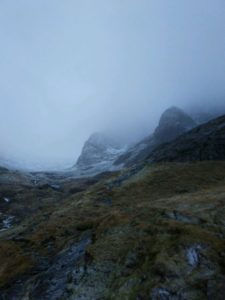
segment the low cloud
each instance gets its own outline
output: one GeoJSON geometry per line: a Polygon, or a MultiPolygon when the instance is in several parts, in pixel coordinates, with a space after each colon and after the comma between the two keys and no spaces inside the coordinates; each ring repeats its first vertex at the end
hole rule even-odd
{"type": "Polygon", "coordinates": [[[93,131],[108,131],[117,134],[127,142],[133,142],[151,132],[154,128],[161,113],[169,106],[176,105],[188,111],[195,109],[208,111],[225,109],[225,3],[221,0],[178,1],[147,0],[141,1],[129,0],[63,1],[55,0],[43,1],[15,0],[9,1],[3,0],[0,4],[0,37],[1,41],[0,56],[0,102],[1,106],[0,117],[0,158],[18,161],[26,167],[36,169],[64,168],[74,164],[86,139],[93,131]]]}

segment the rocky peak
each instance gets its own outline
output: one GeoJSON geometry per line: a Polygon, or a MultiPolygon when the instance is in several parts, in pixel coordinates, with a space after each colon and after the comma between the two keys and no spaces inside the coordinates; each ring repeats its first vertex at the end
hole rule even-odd
{"type": "Polygon", "coordinates": [[[75,167],[79,170],[83,172],[98,173],[99,171],[103,171],[110,170],[111,167],[116,158],[120,155],[125,151],[125,147],[119,143],[119,142],[103,133],[99,132],[92,134],[89,138],[85,143],[80,156],[77,161],[75,167]]]}
{"type": "Polygon", "coordinates": [[[176,107],[173,106],[165,111],[162,115],[159,122],[158,126],[155,131],[154,133],[154,137],[161,143],[167,142],[172,140],[183,133],[191,129],[196,126],[196,124],[194,120],[188,115],[180,109],[176,107]]]}
{"type": "Polygon", "coordinates": [[[194,127],[197,126],[193,119],[188,115],[180,109],[176,107],[171,107],[164,112],[160,118],[159,123],[153,134],[144,139],[132,147],[125,153],[122,154],[115,162],[116,165],[120,165],[129,166],[133,165],[135,163],[142,161],[157,147],[165,142],[169,142],[173,140],[184,133],[190,130],[194,127]]]}
{"type": "Polygon", "coordinates": [[[94,148],[98,150],[104,151],[105,150],[109,147],[117,148],[119,145],[116,141],[109,137],[107,135],[100,132],[95,132],[97,133],[93,133],[85,143],[83,149],[84,151],[90,148],[90,147],[94,148]]]}

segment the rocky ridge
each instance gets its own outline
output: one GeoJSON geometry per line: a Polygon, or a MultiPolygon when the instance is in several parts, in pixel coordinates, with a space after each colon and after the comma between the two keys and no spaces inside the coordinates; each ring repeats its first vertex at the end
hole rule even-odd
{"type": "Polygon", "coordinates": [[[161,146],[157,148],[150,154],[149,158],[149,162],[170,162],[174,161],[183,162],[197,161],[212,160],[225,160],[225,115],[210,121],[208,123],[201,125],[186,133],[171,142],[161,146]]]}
{"type": "Polygon", "coordinates": [[[142,161],[149,156],[150,153],[158,146],[166,142],[168,142],[174,139],[178,136],[197,126],[193,119],[180,109],[176,107],[171,107],[164,112],[161,117],[158,125],[153,134],[143,140],[130,148],[115,161],[114,165],[130,166],[135,163],[142,161]]]}

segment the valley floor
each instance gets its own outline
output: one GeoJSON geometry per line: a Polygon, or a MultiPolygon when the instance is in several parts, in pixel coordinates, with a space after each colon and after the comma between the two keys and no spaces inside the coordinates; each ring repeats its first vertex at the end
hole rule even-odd
{"type": "Polygon", "coordinates": [[[7,300],[47,300],[59,299],[90,300],[105,299],[138,300],[215,299],[225,299],[225,162],[217,162],[177,163],[146,165],[113,173],[106,173],[93,179],[70,179],[58,180],[55,184],[49,183],[34,184],[33,179],[16,173],[11,174],[5,170],[1,170],[0,179],[0,213],[0,300],[7,300]]]}

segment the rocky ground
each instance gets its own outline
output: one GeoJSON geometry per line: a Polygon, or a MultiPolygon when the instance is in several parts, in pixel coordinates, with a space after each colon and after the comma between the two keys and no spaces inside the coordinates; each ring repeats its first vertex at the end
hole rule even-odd
{"type": "Polygon", "coordinates": [[[153,299],[225,299],[225,162],[210,162],[182,163],[172,163],[149,165],[145,164],[118,172],[106,173],[94,178],[74,179],[52,174],[22,174],[1,169],[0,176],[0,296],[0,300],[57,299],[136,299],[153,299]]]}

